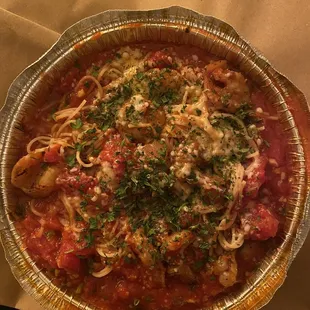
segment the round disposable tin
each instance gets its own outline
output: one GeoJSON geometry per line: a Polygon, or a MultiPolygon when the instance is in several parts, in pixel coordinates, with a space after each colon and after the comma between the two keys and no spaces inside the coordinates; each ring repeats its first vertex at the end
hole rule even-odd
{"type": "Polygon", "coordinates": [[[205,16],[181,7],[173,7],[164,9],[147,11],[107,11],[80,21],[64,32],[56,43],[38,60],[22,72],[15,80],[9,89],[6,101],[0,116],[0,148],[1,164],[0,169],[1,191],[0,211],[1,223],[1,238],[7,259],[16,278],[24,289],[30,294],[46,309],[93,309],[77,296],[70,295],[53,284],[38,268],[28,255],[14,226],[14,217],[10,216],[16,207],[16,199],[10,180],[11,169],[20,155],[20,146],[23,136],[18,126],[21,119],[48,89],[60,75],[62,71],[80,57],[88,53],[121,45],[147,41],[193,45],[230,62],[254,82],[264,93],[269,103],[276,107],[280,122],[287,133],[289,146],[289,159],[293,174],[292,193],[288,200],[285,226],[281,236],[281,243],[278,248],[270,252],[252,277],[237,291],[218,300],[210,309],[258,309],[267,303],[284,281],[289,267],[305,239],[310,226],[309,207],[309,188],[310,148],[308,141],[310,134],[310,117],[309,107],[304,96],[289,80],[279,73],[228,24],[213,17],[205,16]]]}

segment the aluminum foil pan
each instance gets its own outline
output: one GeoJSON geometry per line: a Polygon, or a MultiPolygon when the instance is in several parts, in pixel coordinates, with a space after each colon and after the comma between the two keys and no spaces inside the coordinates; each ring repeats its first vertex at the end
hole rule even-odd
{"type": "Polygon", "coordinates": [[[229,25],[213,17],[205,16],[181,7],[173,7],[164,9],[147,11],[107,11],[80,21],[65,31],[53,47],[37,61],[20,74],[10,87],[5,104],[0,114],[1,198],[0,216],[1,220],[1,238],[7,258],[13,273],[23,288],[30,294],[46,309],[92,309],[89,305],[55,286],[38,268],[28,255],[14,226],[14,218],[10,215],[16,209],[16,198],[10,182],[10,172],[20,153],[20,143],[24,137],[16,128],[22,117],[48,89],[65,67],[81,56],[94,51],[137,42],[146,41],[179,43],[197,46],[221,58],[225,58],[235,65],[263,90],[270,103],[276,107],[280,121],[289,137],[290,155],[290,163],[293,173],[293,192],[287,204],[287,218],[280,246],[266,257],[259,269],[240,290],[220,300],[209,309],[259,309],[269,301],[285,279],[289,267],[305,239],[310,225],[309,206],[310,146],[308,142],[310,135],[310,117],[309,107],[303,94],[286,78],[280,74],[229,25]]]}

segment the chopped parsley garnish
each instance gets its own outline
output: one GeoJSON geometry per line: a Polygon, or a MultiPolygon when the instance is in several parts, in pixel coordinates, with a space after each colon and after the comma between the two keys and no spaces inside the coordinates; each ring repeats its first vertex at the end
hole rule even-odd
{"type": "Polygon", "coordinates": [[[92,230],[91,230],[87,232],[84,237],[86,243],[86,247],[91,247],[93,245],[94,241],[94,237],[92,233],[92,230]]]}
{"type": "Polygon", "coordinates": [[[100,154],[101,150],[99,149],[93,149],[92,154],[94,156],[98,156],[100,154]]]}
{"type": "Polygon", "coordinates": [[[111,211],[105,214],[105,216],[108,222],[112,222],[115,221],[115,220],[118,216],[119,215],[119,211],[120,211],[118,206],[114,206],[114,209],[111,211]]]}
{"type": "Polygon", "coordinates": [[[232,94],[226,94],[221,97],[222,104],[226,107],[228,104],[228,103],[232,96],[230,95],[232,94]]]}
{"type": "Polygon", "coordinates": [[[144,73],[142,72],[138,72],[136,76],[137,79],[141,81],[144,77],[144,73]]]}
{"type": "Polygon", "coordinates": [[[43,234],[46,236],[47,240],[51,240],[55,235],[55,231],[51,230],[47,231],[43,234]]]}
{"type": "Polygon", "coordinates": [[[211,249],[210,248],[210,244],[207,242],[203,242],[199,244],[199,248],[204,251],[211,249]]]}
{"type": "Polygon", "coordinates": [[[76,158],[75,154],[71,155],[70,155],[65,158],[65,160],[67,164],[70,168],[73,168],[75,166],[76,162],[76,158]]]}
{"type": "Polygon", "coordinates": [[[100,67],[99,67],[95,65],[93,65],[91,69],[91,74],[92,76],[97,77],[99,73],[100,67]]]}
{"type": "Polygon", "coordinates": [[[230,201],[234,201],[233,200],[234,197],[232,193],[227,193],[224,195],[225,199],[226,199],[230,201]]]}
{"type": "Polygon", "coordinates": [[[234,114],[234,115],[242,120],[243,120],[246,125],[256,123],[260,120],[256,117],[256,116],[252,106],[247,102],[243,102],[234,114]]]}
{"type": "Polygon", "coordinates": [[[116,217],[114,212],[112,211],[113,212],[108,212],[106,216],[108,222],[110,222],[114,221],[116,217]]]}
{"type": "Polygon", "coordinates": [[[91,217],[90,219],[89,217],[89,228],[93,230],[98,228],[98,223],[96,218],[91,217]]]}
{"type": "Polygon", "coordinates": [[[181,113],[184,113],[186,109],[187,105],[186,104],[182,106],[181,113]]]}
{"type": "Polygon", "coordinates": [[[75,221],[83,221],[82,215],[81,217],[78,213],[75,217],[75,221]]]}
{"type": "Polygon", "coordinates": [[[96,110],[92,111],[88,113],[87,118],[91,121],[95,122],[101,130],[105,131],[110,128],[115,127],[116,119],[119,107],[130,97],[132,93],[131,84],[129,83],[124,83],[120,88],[113,92],[113,96],[109,99],[100,103],[96,110]]]}
{"type": "Polygon", "coordinates": [[[84,147],[84,143],[76,143],[74,146],[74,147],[76,150],[77,151],[81,152],[82,151],[84,147]]]}
{"type": "Polygon", "coordinates": [[[134,106],[132,105],[130,105],[130,106],[126,108],[126,118],[131,120],[132,121],[136,120],[137,118],[136,114],[137,114],[134,106]]]}
{"type": "Polygon", "coordinates": [[[96,132],[96,128],[92,128],[92,129],[87,130],[86,133],[87,134],[94,134],[96,132]]]}
{"type": "Polygon", "coordinates": [[[196,114],[199,116],[201,116],[202,112],[201,110],[197,108],[196,110],[196,114]]]}
{"type": "Polygon", "coordinates": [[[80,129],[83,125],[81,118],[77,118],[79,119],[76,119],[75,123],[72,123],[70,124],[73,129],[80,129]]]}
{"type": "Polygon", "coordinates": [[[86,207],[88,204],[89,203],[85,200],[84,200],[80,202],[80,206],[83,212],[86,212],[86,207]]]}

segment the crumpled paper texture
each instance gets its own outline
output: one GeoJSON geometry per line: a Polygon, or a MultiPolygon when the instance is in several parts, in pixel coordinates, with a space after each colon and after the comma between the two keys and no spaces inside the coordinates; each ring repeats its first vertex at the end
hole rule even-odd
{"type": "MultiPolygon", "coordinates": [[[[155,1],[147,0],[114,1],[110,0],[70,0],[64,1],[56,0],[52,1],[36,0],[27,1],[17,0],[0,0],[0,70],[1,74],[0,93],[0,106],[3,104],[9,85],[20,72],[44,53],[57,39],[64,30],[75,22],[85,17],[109,9],[128,9],[143,10],[175,5],[187,7],[207,15],[212,15],[229,23],[245,38],[255,47],[260,50],[273,65],[278,70],[287,76],[306,96],[310,101],[310,89],[308,85],[310,78],[310,60],[309,56],[310,44],[309,38],[310,32],[310,2],[303,0],[290,1],[282,0],[193,0],[189,2],[184,0],[159,0],[155,1]]],[[[310,295],[308,291],[308,280],[310,276],[310,271],[308,267],[310,248],[310,238],[308,238],[289,271],[287,280],[277,293],[274,298],[264,309],[269,310],[303,310],[310,309],[310,295]]],[[[0,288],[0,304],[11,306],[24,310],[34,310],[41,309],[39,305],[23,292],[12,275],[6,262],[1,247],[0,258],[1,275],[0,288]]]]}

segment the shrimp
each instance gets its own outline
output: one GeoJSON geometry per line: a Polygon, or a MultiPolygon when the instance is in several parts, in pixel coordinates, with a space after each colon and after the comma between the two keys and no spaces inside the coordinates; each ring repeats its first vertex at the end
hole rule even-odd
{"type": "Polygon", "coordinates": [[[136,150],[136,155],[139,159],[140,160],[144,162],[149,160],[152,159],[166,159],[167,155],[167,144],[162,141],[154,140],[152,143],[143,145],[139,145],[136,150]]]}
{"type": "Polygon", "coordinates": [[[52,193],[57,187],[55,182],[58,175],[60,171],[59,167],[55,165],[43,165],[43,153],[30,153],[21,158],[15,165],[13,168],[11,176],[11,181],[13,185],[21,189],[30,196],[35,198],[46,197],[52,193]]]}
{"type": "Polygon", "coordinates": [[[126,241],[129,245],[134,253],[137,254],[143,265],[151,269],[153,274],[148,278],[152,281],[149,282],[152,283],[151,287],[165,287],[165,269],[161,262],[156,258],[158,258],[156,249],[153,246],[148,240],[144,233],[141,228],[136,230],[133,234],[126,238],[126,241]]]}
{"type": "Polygon", "coordinates": [[[169,236],[166,237],[161,247],[163,252],[167,251],[169,252],[173,251],[177,251],[183,248],[183,249],[189,245],[194,241],[195,237],[191,231],[185,230],[181,230],[183,231],[173,233],[169,236]]]}
{"type": "Polygon", "coordinates": [[[192,142],[188,139],[187,143],[181,144],[177,147],[171,156],[173,162],[172,169],[179,183],[177,183],[177,188],[182,194],[182,192],[190,194],[190,188],[186,188],[186,183],[191,184],[196,184],[201,187],[204,192],[211,194],[211,191],[216,196],[224,191],[220,186],[224,184],[224,180],[220,177],[216,175],[209,175],[206,173],[201,173],[199,170],[199,166],[204,160],[200,155],[202,154],[201,147],[196,140],[192,142]]]}
{"type": "Polygon", "coordinates": [[[151,245],[141,229],[137,229],[131,236],[127,238],[127,242],[131,247],[133,251],[137,254],[143,264],[144,265],[150,267],[154,266],[156,263],[156,251],[152,244],[151,245]]]}
{"type": "Polygon", "coordinates": [[[163,108],[156,108],[153,103],[145,99],[140,95],[135,95],[127,102],[121,107],[118,114],[117,125],[118,130],[123,133],[127,134],[133,137],[136,141],[145,143],[150,142],[154,138],[158,137],[162,129],[166,122],[166,117],[163,108]]]}
{"type": "Polygon", "coordinates": [[[219,276],[219,282],[225,287],[229,287],[235,284],[237,279],[237,272],[238,274],[237,263],[235,257],[235,252],[231,252],[230,254],[224,254],[220,256],[219,256],[218,260],[214,263],[213,270],[214,274],[219,276]]]}
{"type": "Polygon", "coordinates": [[[206,73],[204,81],[205,90],[208,103],[215,110],[221,110],[226,111],[230,113],[235,113],[238,108],[245,102],[250,102],[250,92],[248,86],[244,77],[241,73],[229,70],[227,64],[228,63],[224,60],[212,62],[206,66],[206,73]]]}

